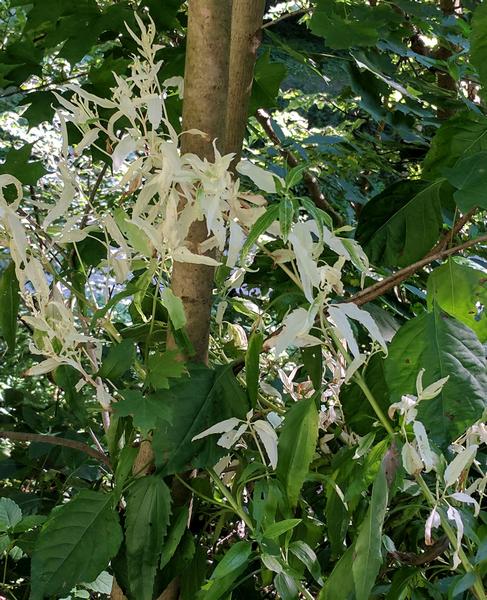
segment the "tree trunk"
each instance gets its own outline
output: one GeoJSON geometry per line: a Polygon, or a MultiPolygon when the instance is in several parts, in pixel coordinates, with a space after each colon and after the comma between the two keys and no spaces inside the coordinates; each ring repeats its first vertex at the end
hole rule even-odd
{"type": "MultiPolygon", "coordinates": [[[[454,78],[446,71],[439,70],[437,73],[437,85],[442,89],[453,94],[456,94],[457,88],[454,78]]],[[[455,11],[456,4],[456,0],[440,0],[439,4],[443,14],[445,17],[453,15],[455,11]]],[[[447,61],[453,54],[450,47],[440,45],[436,53],[436,58],[440,60],[447,61]]],[[[455,114],[454,108],[448,107],[439,107],[437,113],[439,119],[446,120],[455,114]]]]}

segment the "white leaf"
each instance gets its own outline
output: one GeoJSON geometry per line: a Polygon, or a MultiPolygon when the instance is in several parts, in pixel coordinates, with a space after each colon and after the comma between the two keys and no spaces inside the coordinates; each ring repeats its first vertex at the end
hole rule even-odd
{"type": "Polygon", "coordinates": [[[277,449],[278,443],[278,439],[276,433],[270,424],[262,420],[257,420],[252,425],[263,444],[270,462],[270,466],[274,469],[276,468],[278,459],[278,453],[277,449]]]}
{"type": "Polygon", "coordinates": [[[53,358],[49,358],[33,366],[26,371],[25,371],[24,375],[29,376],[37,376],[45,374],[50,372],[57,368],[62,362],[58,359],[53,358]]]}
{"type": "Polygon", "coordinates": [[[317,232],[317,227],[315,221],[309,220],[310,221],[296,223],[289,234],[288,238],[293,248],[302,285],[305,296],[309,302],[313,302],[313,287],[319,288],[321,281],[321,272],[313,255],[315,244],[313,241],[312,234],[317,232]]]}
{"type": "Polygon", "coordinates": [[[195,441],[201,439],[210,435],[217,434],[226,433],[230,431],[236,427],[241,421],[236,418],[230,418],[216,424],[197,435],[193,437],[191,441],[195,441]]]}
{"type": "Polygon", "coordinates": [[[239,441],[243,434],[247,430],[248,424],[243,422],[237,430],[232,430],[222,435],[216,443],[220,446],[229,449],[235,444],[239,441]]]}
{"type": "Polygon", "coordinates": [[[415,435],[419,453],[424,464],[426,473],[430,471],[434,468],[435,462],[435,457],[430,448],[429,442],[425,428],[423,424],[416,420],[413,424],[413,428],[415,435]]]}
{"type": "Polygon", "coordinates": [[[128,156],[136,150],[136,142],[131,136],[127,135],[122,138],[122,139],[117,145],[112,153],[113,169],[116,172],[118,172],[123,163],[128,156]]]}
{"type": "Polygon", "coordinates": [[[438,528],[440,524],[440,517],[436,507],[431,511],[431,512],[426,521],[425,526],[425,545],[431,546],[433,543],[431,536],[432,530],[438,528]]]}
{"type": "Polygon", "coordinates": [[[337,328],[340,336],[346,340],[348,347],[355,358],[359,356],[360,354],[359,348],[354,336],[353,331],[349,322],[346,314],[340,307],[340,305],[329,306],[329,317],[337,328]]]}
{"type": "Polygon", "coordinates": [[[92,145],[96,140],[99,134],[100,133],[98,129],[91,129],[86,133],[85,133],[83,137],[76,147],[76,154],[77,156],[81,155],[84,149],[92,145]]]}
{"type": "Polygon", "coordinates": [[[473,497],[466,493],[460,492],[454,492],[450,497],[462,503],[468,504],[472,504],[475,509],[474,513],[477,518],[480,511],[480,505],[473,497]]]}
{"type": "Polygon", "coordinates": [[[464,527],[462,519],[460,514],[458,510],[450,506],[447,511],[448,519],[454,521],[457,529],[456,544],[455,551],[453,557],[453,569],[456,569],[461,562],[459,555],[459,551],[461,547],[461,542],[463,537],[464,527]]]}
{"type": "Polygon", "coordinates": [[[181,99],[183,98],[184,94],[184,78],[180,76],[174,76],[163,81],[162,85],[164,88],[173,87],[177,87],[178,89],[178,94],[181,99]]]}
{"type": "Polygon", "coordinates": [[[280,392],[278,390],[268,383],[264,381],[260,381],[260,387],[264,393],[265,394],[269,396],[274,397],[279,400],[282,401],[282,396],[280,392]]]}
{"type": "Polygon", "coordinates": [[[442,390],[442,389],[449,379],[449,375],[435,382],[426,387],[419,395],[421,400],[429,400],[435,398],[442,390]]]}
{"type": "Polygon", "coordinates": [[[370,336],[374,341],[377,341],[387,355],[387,345],[376,323],[370,314],[366,311],[361,309],[353,303],[344,303],[342,304],[330,305],[337,308],[338,308],[347,315],[347,317],[359,322],[368,332],[370,336]]]}
{"type": "Polygon", "coordinates": [[[234,267],[238,259],[241,250],[245,242],[246,237],[244,232],[240,226],[232,219],[229,227],[230,231],[226,264],[229,267],[234,267]]]}
{"type": "Polygon", "coordinates": [[[157,129],[161,123],[162,117],[162,99],[158,96],[152,96],[147,99],[147,116],[153,128],[153,129],[157,129]]]}
{"type": "Polygon", "coordinates": [[[174,261],[186,263],[199,264],[203,264],[211,266],[219,266],[221,263],[211,257],[203,255],[196,254],[191,252],[188,248],[184,246],[179,247],[174,249],[172,253],[172,257],[174,261]]]}
{"type": "Polygon", "coordinates": [[[418,453],[414,447],[407,441],[403,446],[401,454],[402,458],[403,466],[407,473],[411,475],[415,475],[421,472],[423,468],[423,464],[421,459],[418,453]]]}
{"type": "MultiPolygon", "coordinates": [[[[278,356],[291,345],[301,346],[299,339],[306,335],[313,326],[317,310],[313,308],[308,311],[303,308],[298,308],[287,315],[284,319],[282,325],[282,331],[268,342],[267,346],[275,348],[276,355],[278,356]]],[[[316,343],[320,343],[318,339],[316,343]]]]}
{"type": "Polygon", "coordinates": [[[247,160],[241,160],[236,167],[237,172],[245,176],[249,177],[258,188],[268,193],[276,193],[276,188],[275,177],[282,180],[272,173],[254,164],[247,160]]]}
{"type": "Polygon", "coordinates": [[[472,445],[460,452],[446,468],[444,474],[444,479],[446,487],[448,487],[457,483],[460,476],[464,469],[466,469],[472,462],[476,454],[478,447],[477,445],[472,445]]]}

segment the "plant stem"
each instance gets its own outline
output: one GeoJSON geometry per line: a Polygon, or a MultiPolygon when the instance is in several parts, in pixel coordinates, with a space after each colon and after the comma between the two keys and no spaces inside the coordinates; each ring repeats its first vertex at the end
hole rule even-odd
{"type": "Polygon", "coordinates": [[[221,493],[227,500],[234,511],[242,520],[251,531],[253,531],[253,525],[248,516],[245,512],[241,510],[237,503],[229,491],[226,487],[221,481],[218,475],[213,469],[209,469],[208,472],[214,483],[221,493]]]}
{"type": "Polygon", "coordinates": [[[391,437],[394,438],[395,434],[393,429],[388,419],[382,410],[370,389],[366,383],[362,375],[357,372],[354,377],[357,384],[361,389],[366,397],[369,403],[379,419],[381,423],[391,437]]]}

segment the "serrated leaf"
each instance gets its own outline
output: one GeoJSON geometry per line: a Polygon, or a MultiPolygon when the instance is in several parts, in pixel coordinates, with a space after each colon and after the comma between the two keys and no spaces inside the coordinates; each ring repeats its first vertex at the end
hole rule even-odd
{"type": "Polygon", "coordinates": [[[248,346],[245,358],[245,371],[247,390],[251,405],[254,408],[257,402],[260,370],[259,367],[259,360],[264,340],[264,335],[260,332],[253,332],[249,339],[248,346]]]}
{"type": "Polygon", "coordinates": [[[35,185],[39,179],[47,173],[41,161],[30,161],[33,146],[32,142],[31,144],[26,144],[19,149],[12,148],[8,152],[4,163],[0,167],[0,174],[9,174],[14,176],[25,185],[35,185]]]}
{"type": "Polygon", "coordinates": [[[105,493],[83,490],[70,501],[54,512],[41,531],[34,548],[31,565],[31,576],[36,585],[31,588],[31,600],[42,600],[47,596],[65,597],[76,584],[86,581],[92,581],[108,566],[109,562],[117,553],[123,537],[118,515],[113,506],[113,496],[105,493]]]}
{"type": "Polygon", "coordinates": [[[371,501],[364,520],[361,524],[355,544],[352,571],[355,590],[356,600],[368,600],[383,561],[381,552],[382,534],[382,529],[388,501],[388,488],[384,469],[380,468],[372,489],[371,501]]]}
{"type": "Polygon", "coordinates": [[[106,357],[103,359],[102,364],[98,373],[98,376],[106,379],[115,380],[121,377],[131,366],[135,359],[136,351],[134,342],[128,338],[111,346],[106,357]]]}
{"type": "Polygon", "coordinates": [[[126,390],[120,393],[124,398],[113,405],[114,413],[119,416],[132,416],[134,426],[140,428],[143,432],[147,432],[155,427],[158,421],[162,420],[167,421],[171,421],[171,410],[160,393],[145,394],[138,390],[126,390]]]}
{"type": "Polygon", "coordinates": [[[441,205],[442,181],[427,185],[418,181],[406,181],[394,184],[368,202],[362,210],[356,232],[356,238],[363,247],[372,263],[384,266],[406,266],[424,257],[438,239],[442,224],[441,205]]]}
{"type": "Polygon", "coordinates": [[[19,506],[10,498],[2,497],[0,500],[0,531],[4,532],[16,526],[22,519],[22,512],[19,506]]]}
{"type": "Polygon", "coordinates": [[[440,308],[474,330],[481,342],[487,342],[487,315],[484,310],[479,309],[479,305],[487,307],[487,276],[485,272],[451,258],[444,264],[433,270],[428,279],[427,287],[428,291],[427,299],[430,309],[435,302],[440,308]]]}
{"type": "Polygon", "coordinates": [[[289,502],[292,507],[296,506],[300,491],[308,473],[310,464],[315,451],[318,435],[318,424],[319,418],[317,409],[313,397],[298,402],[287,412],[279,439],[279,455],[277,467],[277,475],[284,485],[288,496],[289,502]]]}
{"type": "Polygon", "coordinates": [[[174,555],[188,525],[189,507],[185,506],[178,513],[174,521],[172,522],[167,534],[161,553],[160,568],[163,569],[169,562],[174,555]]]}
{"type": "Polygon", "coordinates": [[[171,510],[171,496],[170,491],[162,478],[156,475],[140,477],[129,489],[127,497],[126,522],[126,540],[128,573],[131,592],[137,600],[152,600],[153,596],[154,581],[162,548],[162,543],[166,533],[170,518],[171,510]]]}
{"type": "Polygon", "coordinates": [[[154,432],[153,445],[157,465],[165,475],[183,471],[189,467],[200,468],[214,465],[224,454],[226,450],[218,446],[212,437],[192,442],[193,437],[223,420],[235,417],[243,420],[249,408],[246,395],[236,380],[230,365],[213,370],[201,365],[188,366],[189,376],[173,382],[169,390],[160,390],[159,396],[169,408],[171,412],[172,423],[160,422],[154,432]]]}
{"type": "Polygon", "coordinates": [[[153,354],[149,356],[147,363],[147,375],[146,384],[150,385],[155,389],[169,389],[169,378],[180,378],[186,371],[185,364],[178,358],[180,354],[176,351],[165,351],[167,352],[153,354]]]}
{"type": "Polygon", "coordinates": [[[478,419],[487,405],[487,380],[485,351],[474,332],[464,325],[442,311],[436,305],[431,312],[419,315],[402,326],[393,339],[389,349],[389,355],[385,362],[385,374],[392,401],[399,400],[403,394],[415,394],[417,373],[421,367],[425,369],[423,381],[426,386],[447,376],[449,377],[440,394],[433,399],[420,402],[418,406],[418,418],[429,432],[431,439],[444,448],[478,419]]]}
{"type": "Polygon", "coordinates": [[[12,261],[1,275],[0,280],[0,333],[7,344],[9,350],[12,351],[15,349],[17,326],[17,320],[20,303],[20,299],[19,286],[15,272],[15,266],[12,261]]]}

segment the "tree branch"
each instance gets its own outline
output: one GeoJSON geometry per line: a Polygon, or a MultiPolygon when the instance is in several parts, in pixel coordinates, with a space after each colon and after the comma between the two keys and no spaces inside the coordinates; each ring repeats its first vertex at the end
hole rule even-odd
{"type": "Polygon", "coordinates": [[[311,9],[301,9],[285,14],[280,17],[273,20],[267,22],[263,25],[262,29],[266,29],[275,25],[283,21],[294,17],[303,16],[311,12],[311,9]]]}
{"type": "Polygon", "coordinates": [[[446,233],[440,240],[437,245],[433,248],[429,254],[433,254],[446,248],[450,244],[453,239],[473,217],[476,213],[479,208],[475,207],[466,213],[455,222],[451,230],[446,233]]]}
{"type": "Polygon", "coordinates": [[[487,242],[487,235],[484,235],[454,247],[436,252],[427,256],[419,261],[400,270],[388,277],[366,288],[352,297],[350,301],[360,306],[375,299],[388,291],[427,265],[436,260],[442,259],[462,251],[479,243],[487,242]]]}
{"type": "MultiPolygon", "coordinates": [[[[336,210],[326,199],[320,188],[318,180],[312,173],[306,170],[303,174],[303,179],[308,190],[309,195],[317,207],[330,214],[337,226],[342,226],[344,223],[343,217],[336,210]]],[[[295,167],[300,163],[291,150],[283,147],[279,138],[273,128],[270,115],[262,109],[259,109],[256,114],[256,118],[272,142],[276,145],[287,164],[291,168],[295,167]]]]}
{"type": "Polygon", "coordinates": [[[65,447],[80,451],[98,460],[107,466],[110,470],[112,469],[110,461],[108,456],[91,447],[85,443],[55,436],[20,432],[6,431],[0,431],[0,439],[8,439],[13,441],[34,442],[43,443],[65,447]]]}

